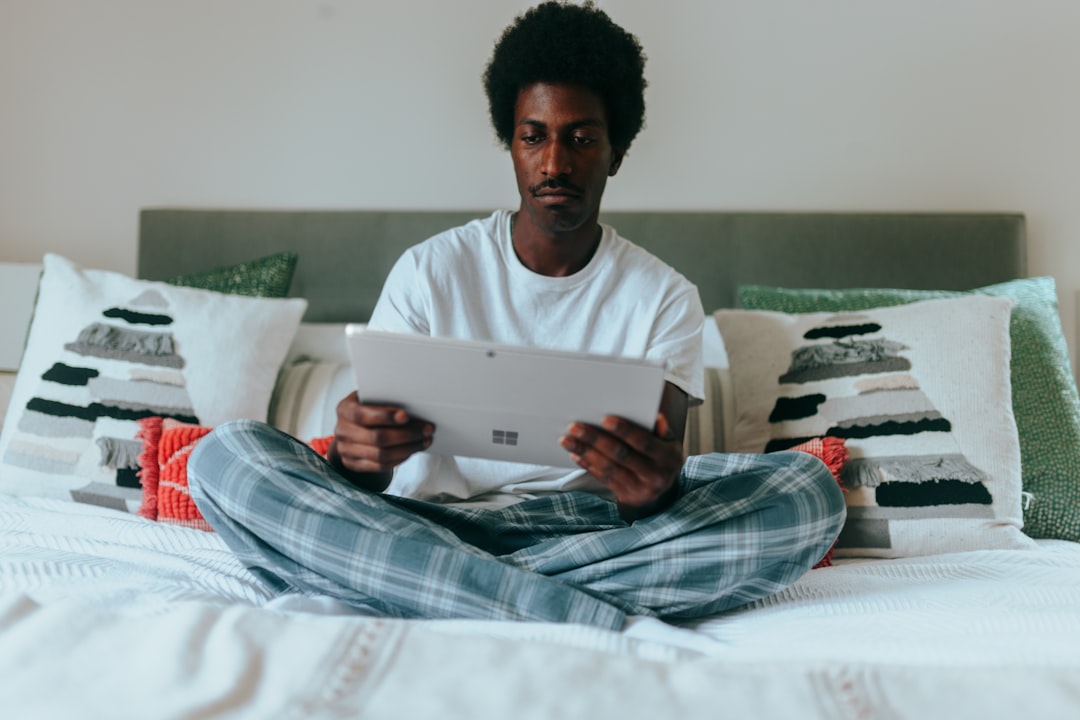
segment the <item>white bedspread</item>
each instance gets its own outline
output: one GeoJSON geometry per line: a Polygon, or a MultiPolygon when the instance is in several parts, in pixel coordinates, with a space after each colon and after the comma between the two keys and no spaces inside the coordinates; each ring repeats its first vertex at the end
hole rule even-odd
{"type": "Polygon", "coordinates": [[[470,718],[829,718],[1080,718],[1080,544],[1042,541],[1038,550],[967,553],[900,561],[860,561],[811,572],[787,591],[747,609],[701,623],[696,631],[715,640],[708,656],[584,627],[463,621],[391,621],[347,615],[320,615],[283,609],[237,564],[216,536],[86,506],[0,496],[0,712],[4,718],[470,718]]]}

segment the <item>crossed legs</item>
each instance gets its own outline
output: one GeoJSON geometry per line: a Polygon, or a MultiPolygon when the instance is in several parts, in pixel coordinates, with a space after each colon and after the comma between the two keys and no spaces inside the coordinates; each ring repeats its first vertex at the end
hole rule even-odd
{"type": "Polygon", "coordinates": [[[273,589],[323,594],[392,617],[502,619],[573,622],[620,630],[627,615],[652,615],[670,619],[700,617],[736,607],[781,590],[817,562],[835,540],[844,518],[844,503],[837,484],[822,462],[804,453],[699,456],[688,459],[680,479],[679,500],[664,512],[627,525],[606,499],[574,491],[528,500],[497,510],[469,509],[370,493],[347,484],[327,462],[304,444],[265,424],[243,420],[225,424],[203,439],[190,458],[188,474],[192,494],[202,514],[244,564],[273,589]]]}

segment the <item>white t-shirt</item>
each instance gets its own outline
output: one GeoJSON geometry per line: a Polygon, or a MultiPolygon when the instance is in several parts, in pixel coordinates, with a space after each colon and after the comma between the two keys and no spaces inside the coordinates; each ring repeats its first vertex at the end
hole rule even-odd
{"type": "MultiPolygon", "coordinates": [[[[696,287],[663,262],[603,225],[600,244],[586,267],[569,277],[552,277],[536,274],[521,263],[511,244],[511,212],[501,211],[438,235],[406,251],[391,270],[369,323],[371,327],[385,330],[662,360],[666,365],[666,379],[686,392],[693,402],[704,395],[702,348],[703,311],[696,287]]],[[[397,468],[388,493],[437,502],[452,502],[480,498],[499,504],[539,494],[576,489],[607,494],[606,488],[579,470],[418,453],[397,468]]]]}

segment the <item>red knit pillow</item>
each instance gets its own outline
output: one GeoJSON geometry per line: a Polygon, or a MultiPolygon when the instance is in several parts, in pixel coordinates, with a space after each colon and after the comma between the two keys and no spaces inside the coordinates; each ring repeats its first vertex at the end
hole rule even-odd
{"type": "Polygon", "coordinates": [[[198,441],[210,432],[210,428],[157,417],[150,417],[139,420],[140,428],[138,435],[143,441],[143,451],[139,460],[140,469],[139,476],[143,489],[142,503],[138,515],[157,521],[210,531],[211,529],[199,512],[190,496],[187,477],[187,460],[198,441]]]}
{"type": "MultiPolygon", "coordinates": [[[[187,461],[196,444],[212,430],[208,427],[189,424],[162,417],[149,417],[140,420],[139,438],[143,440],[143,451],[139,459],[140,470],[138,475],[143,488],[142,502],[138,514],[151,520],[209,531],[213,530],[202,516],[190,496],[187,475],[187,461]]],[[[312,439],[311,444],[316,451],[325,456],[331,437],[312,439]]]]}

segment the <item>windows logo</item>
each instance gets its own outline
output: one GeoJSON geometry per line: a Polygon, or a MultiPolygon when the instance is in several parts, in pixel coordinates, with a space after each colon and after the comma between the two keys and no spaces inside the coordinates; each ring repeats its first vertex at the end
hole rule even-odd
{"type": "Polygon", "coordinates": [[[516,431],[493,429],[492,434],[492,444],[515,446],[518,444],[518,437],[519,433],[516,431]]]}

